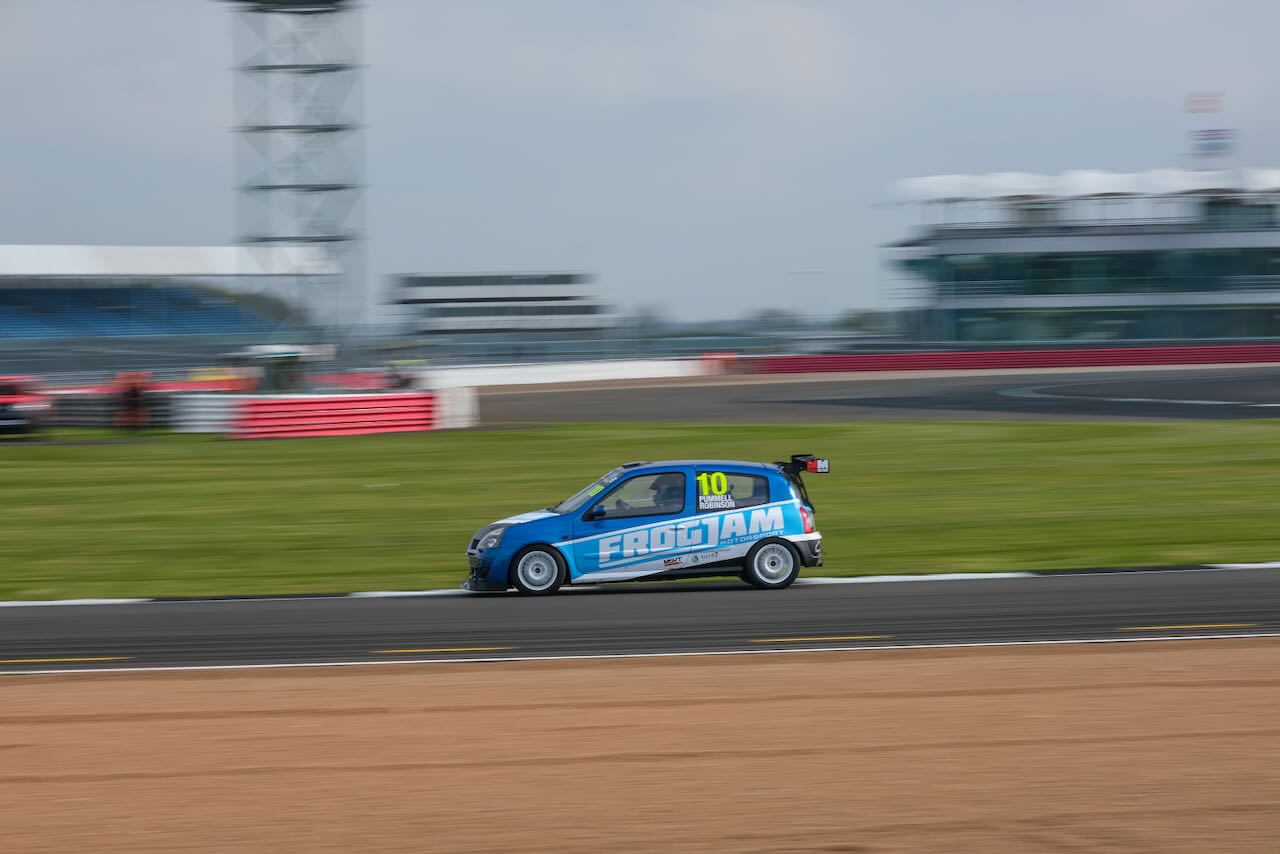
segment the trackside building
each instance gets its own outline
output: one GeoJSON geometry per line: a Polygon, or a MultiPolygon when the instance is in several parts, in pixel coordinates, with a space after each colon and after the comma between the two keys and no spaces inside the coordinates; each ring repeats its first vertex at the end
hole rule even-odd
{"type": "Polygon", "coordinates": [[[399,276],[396,282],[396,301],[411,333],[452,351],[479,357],[516,357],[564,349],[567,343],[595,340],[616,326],[617,317],[598,297],[590,277],[579,273],[529,273],[525,274],[440,274],[399,276]]]}
{"type": "Polygon", "coordinates": [[[1280,339],[1280,169],[1214,171],[1157,170],[1133,174],[1079,171],[1053,176],[1012,173],[934,176],[901,180],[894,190],[898,200],[919,206],[927,222],[914,236],[891,245],[892,262],[918,285],[917,334],[936,341],[1009,343],[1180,340],[1280,339]]]}

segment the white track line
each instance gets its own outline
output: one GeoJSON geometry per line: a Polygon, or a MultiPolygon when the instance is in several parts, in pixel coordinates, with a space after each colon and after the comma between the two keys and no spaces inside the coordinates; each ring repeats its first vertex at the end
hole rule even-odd
{"type": "Polygon", "coordinates": [[[1280,569],[1280,561],[1275,562],[1249,563],[1236,563],[1214,564],[1209,565],[1212,569],[1219,570],[1236,570],[1259,569],[1280,569]]]}
{"type": "Polygon", "coordinates": [[[450,589],[446,588],[416,591],[366,591],[350,593],[334,598],[394,598],[417,597],[455,597],[472,595],[470,591],[459,589],[450,589]]]}
{"type": "Polygon", "coordinates": [[[910,582],[931,581],[987,580],[1042,577],[1033,572],[993,572],[991,573],[943,573],[924,575],[896,575],[841,577],[800,577],[793,584],[804,586],[821,585],[910,582]]]}
{"type": "Polygon", "coordinates": [[[1172,635],[1043,640],[866,645],[827,647],[789,647],[673,652],[580,654],[386,660],[356,660],[325,662],[302,662],[212,665],[181,665],[0,671],[0,676],[110,674],[146,672],[186,672],[409,665],[474,664],[649,659],[885,651],[931,649],[970,649],[1035,646],[1264,638],[1280,638],[1280,632],[1256,632],[1203,635],[1172,635]]]}
{"type": "Polygon", "coordinates": [[[145,598],[95,599],[93,598],[84,598],[80,599],[48,600],[30,600],[0,601],[0,607],[33,607],[56,606],[96,605],[116,605],[148,603],[156,600],[145,598]]]}
{"type": "MultiPolygon", "coordinates": [[[[1246,570],[1280,569],[1280,561],[1271,562],[1210,564],[1185,567],[1145,569],[1099,569],[1095,571],[1057,570],[998,572],[949,573],[839,577],[801,577],[794,582],[796,586],[952,581],[1069,577],[1105,575],[1129,575],[1246,570]]],[[[97,605],[261,603],[265,602],[387,598],[443,598],[503,595],[502,591],[470,591],[454,588],[411,591],[365,591],[328,595],[218,597],[205,599],[159,599],[147,598],[32,600],[0,601],[0,607],[40,607],[97,605]]],[[[613,586],[609,584],[583,584],[563,586],[561,593],[598,591],[613,586]]],[[[518,595],[511,591],[505,591],[509,595],[518,595]]]]}

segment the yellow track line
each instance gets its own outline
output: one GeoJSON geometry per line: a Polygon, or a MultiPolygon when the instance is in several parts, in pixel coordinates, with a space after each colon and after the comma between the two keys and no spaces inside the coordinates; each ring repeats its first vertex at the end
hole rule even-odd
{"type": "Polygon", "coordinates": [[[1211,629],[1228,628],[1240,628],[1257,627],[1256,623],[1215,623],[1209,624],[1163,625],[1150,626],[1122,627],[1117,631],[1139,631],[1211,629]]]}
{"type": "Polygon", "coordinates": [[[888,639],[891,635],[850,635],[844,636],[800,637],[753,639],[750,643],[791,643],[860,640],[888,639]]]}
{"type": "Polygon", "coordinates": [[[466,647],[430,648],[384,649],[371,651],[378,654],[421,654],[446,653],[504,651],[515,648],[509,646],[486,646],[484,647],[466,647]]]}
{"type": "Polygon", "coordinates": [[[0,664],[31,664],[54,663],[74,663],[108,661],[115,661],[130,660],[130,657],[118,656],[105,656],[101,657],[68,657],[46,658],[12,659],[0,660],[0,664]]]}

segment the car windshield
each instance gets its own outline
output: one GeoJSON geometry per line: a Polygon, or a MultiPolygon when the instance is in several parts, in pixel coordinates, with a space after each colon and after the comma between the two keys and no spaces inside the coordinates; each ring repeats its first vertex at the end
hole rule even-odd
{"type": "Polygon", "coordinates": [[[570,513],[576,511],[592,498],[600,493],[611,484],[625,471],[625,467],[619,467],[612,470],[559,504],[549,509],[556,513],[570,513]]]}

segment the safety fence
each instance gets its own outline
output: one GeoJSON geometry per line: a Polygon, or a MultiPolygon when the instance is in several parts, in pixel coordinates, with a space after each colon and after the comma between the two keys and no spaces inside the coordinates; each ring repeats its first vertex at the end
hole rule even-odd
{"type": "Polygon", "coordinates": [[[767,356],[744,360],[739,363],[746,372],[767,374],[825,372],[955,370],[1094,367],[1099,366],[1140,366],[1265,363],[1280,362],[1280,344],[1163,347],[1101,348],[971,352],[934,352],[796,356],[767,356]]]}

